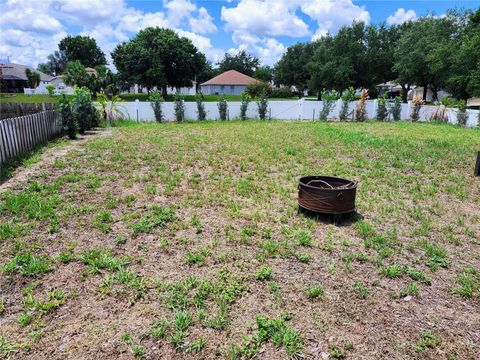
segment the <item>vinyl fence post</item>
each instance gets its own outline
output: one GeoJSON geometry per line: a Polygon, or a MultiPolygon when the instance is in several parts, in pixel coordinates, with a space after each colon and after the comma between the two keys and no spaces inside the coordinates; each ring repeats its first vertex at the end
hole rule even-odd
{"type": "Polygon", "coordinates": [[[139,99],[136,99],[135,102],[136,117],[136,121],[139,122],[139,111],[138,107],[139,103],[139,99]]]}

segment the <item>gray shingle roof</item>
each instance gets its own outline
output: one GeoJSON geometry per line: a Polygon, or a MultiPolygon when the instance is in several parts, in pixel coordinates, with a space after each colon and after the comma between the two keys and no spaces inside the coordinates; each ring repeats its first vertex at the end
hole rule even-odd
{"type": "Polygon", "coordinates": [[[0,66],[2,70],[2,75],[5,80],[27,80],[27,76],[26,76],[25,72],[27,68],[31,70],[39,73],[41,81],[45,81],[50,82],[53,78],[53,76],[48,75],[27,66],[13,63],[8,63],[6,64],[1,64],[0,66]]]}

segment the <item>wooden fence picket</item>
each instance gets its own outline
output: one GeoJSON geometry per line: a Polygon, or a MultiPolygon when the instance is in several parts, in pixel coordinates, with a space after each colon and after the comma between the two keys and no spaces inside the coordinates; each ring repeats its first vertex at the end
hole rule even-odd
{"type": "Polygon", "coordinates": [[[46,142],[61,132],[61,127],[57,126],[56,120],[57,116],[56,111],[52,110],[47,110],[38,113],[0,120],[0,164],[4,163],[8,160],[29,151],[39,144],[46,142]]]}

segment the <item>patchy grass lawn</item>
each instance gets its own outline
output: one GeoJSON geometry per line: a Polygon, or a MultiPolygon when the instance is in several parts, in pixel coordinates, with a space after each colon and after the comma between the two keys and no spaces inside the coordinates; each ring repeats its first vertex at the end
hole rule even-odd
{"type": "Polygon", "coordinates": [[[46,94],[27,95],[20,93],[11,93],[13,94],[0,93],[0,102],[5,102],[28,103],[56,103],[61,96],[50,96],[46,94]]]}
{"type": "Polygon", "coordinates": [[[0,192],[0,357],[39,359],[250,358],[411,359],[479,359],[480,349],[480,180],[472,176],[480,135],[479,129],[464,129],[446,125],[401,123],[208,122],[179,124],[129,124],[113,129],[110,137],[97,137],[72,148],[50,162],[38,162],[26,178],[10,180],[9,189],[0,192]],[[337,175],[360,181],[357,202],[359,216],[341,228],[297,215],[297,178],[309,174],[337,175]]]}

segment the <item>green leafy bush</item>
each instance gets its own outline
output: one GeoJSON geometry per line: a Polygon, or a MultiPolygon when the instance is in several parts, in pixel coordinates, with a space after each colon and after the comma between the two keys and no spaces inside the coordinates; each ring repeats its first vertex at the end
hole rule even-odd
{"type": "Polygon", "coordinates": [[[355,100],[355,90],[352,88],[354,87],[350,87],[343,92],[341,97],[342,101],[342,105],[341,107],[339,116],[340,120],[347,120],[352,114],[353,113],[349,111],[349,104],[350,102],[355,100]]]}
{"type": "Polygon", "coordinates": [[[401,118],[401,98],[397,96],[394,100],[392,104],[391,102],[389,108],[389,112],[392,116],[392,119],[395,121],[399,121],[401,118]]]}
{"type": "Polygon", "coordinates": [[[241,120],[246,120],[247,118],[246,113],[248,109],[248,106],[251,100],[251,98],[249,94],[245,92],[243,94],[242,92],[242,97],[240,109],[240,116],[241,120]]]}
{"type": "Polygon", "coordinates": [[[85,87],[80,88],[76,87],[74,91],[74,96],[72,106],[72,113],[75,120],[78,125],[78,130],[80,134],[84,134],[86,130],[88,130],[93,127],[98,126],[98,111],[94,106],[92,100],[91,94],[89,89],[85,87]]]}
{"type": "Polygon", "coordinates": [[[259,117],[261,120],[265,120],[268,108],[268,100],[266,92],[263,92],[260,96],[260,97],[257,103],[258,109],[259,117]]]}
{"type": "Polygon", "coordinates": [[[458,125],[465,126],[466,126],[468,120],[468,116],[466,102],[463,100],[458,104],[457,121],[458,125]]]}
{"type": "Polygon", "coordinates": [[[338,96],[337,96],[335,91],[329,91],[324,89],[321,93],[321,97],[323,104],[323,106],[320,112],[319,119],[322,120],[327,120],[328,117],[330,113],[334,106],[336,100],[337,101],[338,100],[338,96]]]}
{"type": "Polygon", "coordinates": [[[290,98],[294,95],[290,89],[289,87],[284,87],[282,88],[275,88],[270,91],[269,97],[272,98],[290,98]]]}
{"type": "Polygon", "coordinates": [[[197,110],[198,120],[202,121],[206,119],[206,115],[207,115],[203,101],[203,97],[201,94],[197,93],[195,98],[197,107],[197,110]]]}
{"type": "Polygon", "coordinates": [[[75,139],[78,129],[78,125],[75,117],[73,116],[71,103],[68,97],[64,94],[62,94],[60,99],[57,105],[57,109],[59,110],[60,114],[61,127],[67,134],[70,139],[75,139]]]}
{"type": "Polygon", "coordinates": [[[55,95],[54,94],[55,86],[51,84],[48,84],[46,87],[47,92],[48,90],[48,95],[51,96],[55,95]]]}
{"type": "Polygon", "coordinates": [[[174,105],[174,109],[176,122],[181,122],[184,120],[185,108],[185,107],[182,96],[178,93],[176,93],[175,96],[174,105]]]}
{"type": "Polygon", "coordinates": [[[219,99],[218,104],[217,104],[219,112],[220,120],[224,121],[227,120],[228,112],[228,104],[224,95],[222,95],[219,99]]]}
{"type": "Polygon", "coordinates": [[[158,91],[153,91],[149,97],[149,100],[152,108],[154,112],[155,120],[160,123],[164,120],[164,118],[162,108],[163,97],[161,95],[158,91]]]}
{"type": "Polygon", "coordinates": [[[257,98],[261,96],[264,92],[268,97],[272,90],[270,84],[264,82],[258,81],[259,82],[255,82],[248,85],[245,91],[253,98],[257,98]]]}
{"type": "Polygon", "coordinates": [[[376,118],[378,121],[384,121],[386,120],[388,116],[387,101],[385,98],[382,97],[377,99],[377,103],[376,118]]]}

